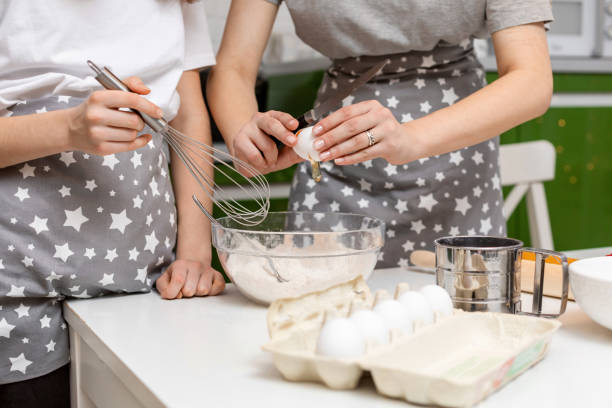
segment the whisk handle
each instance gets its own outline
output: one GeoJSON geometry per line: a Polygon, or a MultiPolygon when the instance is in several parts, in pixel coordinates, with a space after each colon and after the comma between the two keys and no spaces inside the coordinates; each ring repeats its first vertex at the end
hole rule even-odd
{"type": "MultiPolygon", "coordinates": [[[[105,89],[112,90],[119,90],[127,92],[132,92],[125,83],[122,82],[108,67],[104,67],[101,69],[94,63],[88,59],[87,63],[96,75],[95,78],[105,89]]],[[[168,128],[168,122],[162,118],[157,119],[139,111],[134,109],[128,109],[132,112],[138,114],[151,129],[156,132],[162,132],[168,128]]]]}

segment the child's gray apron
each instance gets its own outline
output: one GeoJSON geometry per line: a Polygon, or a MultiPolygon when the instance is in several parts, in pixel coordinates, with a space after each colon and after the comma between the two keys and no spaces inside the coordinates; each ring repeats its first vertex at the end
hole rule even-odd
{"type": "MultiPolygon", "coordinates": [[[[67,297],[94,297],[112,293],[148,292],[159,272],[172,261],[176,235],[176,213],[173,192],[168,173],[167,149],[160,136],[154,135],[152,143],[136,151],[102,157],[78,152],[67,152],[0,169],[0,384],[19,381],[43,375],[69,362],[68,332],[61,310],[61,300],[67,297]]],[[[9,109],[14,116],[68,108],[83,101],[60,96],[21,103],[9,109]]]]}

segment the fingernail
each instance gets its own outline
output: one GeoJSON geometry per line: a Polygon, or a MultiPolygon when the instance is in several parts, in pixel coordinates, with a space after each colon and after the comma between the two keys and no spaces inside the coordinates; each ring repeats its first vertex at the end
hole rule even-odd
{"type": "Polygon", "coordinates": [[[313,144],[314,148],[317,150],[321,149],[324,145],[324,140],[316,140],[313,144]]]}
{"type": "Polygon", "coordinates": [[[334,161],[337,164],[341,164],[346,160],[343,158],[339,158],[334,161]]]}
{"type": "Polygon", "coordinates": [[[326,152],[324,152],[321,154],[320,155],[321,160],[325,160],[329,158],[330,156],[330,152],[328,151],[326,152]]]}
{"type": "Polygon", "coordinates": [[[291,144],[293,144],[297,142],[297,138],[294,136],[292,135],[287,137],[287,141],[291,144]]]}
{"type": "Polygon", "coordinates": [[[163,111],[161,109],[157,109],[156,112],[157,116],[161,117],[162,115],[163,117],[163,111]]]}
{"type": "Polygon", "coordinates": [[[313,134],[316,135],[320,134],[321,132],[322,134],[323,128],[323,127],[319,125],[317,125],[313,130],[313,134]]]}

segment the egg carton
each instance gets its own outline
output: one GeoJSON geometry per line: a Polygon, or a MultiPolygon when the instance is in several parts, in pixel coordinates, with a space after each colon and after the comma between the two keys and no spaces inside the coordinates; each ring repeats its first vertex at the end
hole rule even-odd
{"type": "MultiPolygon", "coordinates": [[[[362,307],[373,307],[375,299],[362,277],[355,280],[297,298],[276,300],[269,308],[267,318],[270,341],[262,348],[272,354],[275,366],[286,380],[298,382],[317,382],[333,389],[352,389],[357,387],[364,373],[369,372],[379,393],[389,397],[404,399],[412,403],[450,407],[471,407],[535,364],[545,356],[553,334],[561,325],[558,321],[527,316],[484,312],[465,312],[455,309],[451,316],[443,317],[437,314],[432,325],[416,323],[412,334],[406,335],[392,330],[389,344],[381,345],[367,344],[365,354],[357,358],[342,359],[318,355],[315,351],[319,332],[327,314],[332,313],[340,317],[347,317],[356,304],[362,307]]],[[[396,295],[407,288],[406,283],[396,287],[396,295]]]]}

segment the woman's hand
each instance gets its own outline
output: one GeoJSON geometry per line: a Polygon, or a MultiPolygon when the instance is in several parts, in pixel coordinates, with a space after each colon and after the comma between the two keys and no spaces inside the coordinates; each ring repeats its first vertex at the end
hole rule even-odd
{"type": "Polygon", "coordinates": [[[380,157],[385,159],[392,164],[398,164],[406,162],[409,142],[407,131],[395,118],[390,110],[382,106],[377,100],[369,100],[341,108],[320,121],[313,129],[313,133],[316,138],[313,143],[314,148],[321,153],[320,157],[324,161],[334,160],[335,164],[342,165],[349,165],[380,157]]]}
{"type": "Polygon", "coordinates": [[[211,267],[210,264],[205,264],[201,262],[184,260],[175,260],[156,281],[156,286],[162,298],[167,299],[179,299],[184,297],[189,298],[195,296],[213,296],[222,293],[225,287],[225,282],[222,274],[211,267]]]}
{"type": "MultiPolygon", "coordinates": [[[[233,139],[231,149],[234,156],[248,163],[262,173],[266,173],[286,168],[302,160],[291,148],[296,144],[297,139],[293,132],[298,127],[298,121],[287,113],[272,110],[265,112],[258,112],[253,115],[250,121],[244,125],[233,139]],[[280,152],[272,138],[276,138],[286,145],[280,152]]],[[[245,169],[239,168],[240,172],[247,176],[253,176],[245,169]]]]}
{"type": "Polygon", "coordinates": [[[137,149],[146,145],[152,139],[150,134],[138,136],[145,126],[143,121],[137,114],[119,110],[119,108],[130,108],[138,110],[154,118],[160,118],[163,114],[162,110],[153,103],[138,95],[147,94],[151,92],[138,77],[130,77],[125,82],[134,93],[115,90],[103,90],[94,92],[80,105],[70,109],[68,113],[69,144],[72,150],[77,150],[97,155],[107,155],[137,149]]]}

